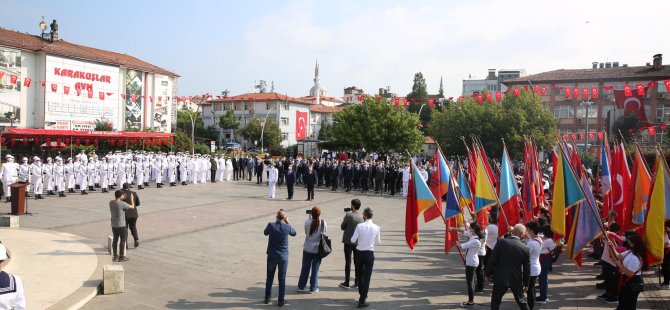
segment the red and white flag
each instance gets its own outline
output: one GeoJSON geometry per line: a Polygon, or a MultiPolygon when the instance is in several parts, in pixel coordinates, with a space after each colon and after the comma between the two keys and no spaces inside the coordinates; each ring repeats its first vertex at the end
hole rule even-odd
{"type": "Polygon", "coordinates": [[[514,88],[513,93],[514,97],[520,97],[520,89],[518,88],[514,88]]]}
{"type": "Polygon", "coordinates": [[[77,87],[75,89],[77,96],[81,96],[81,90],[82,92],[81,88],[77,87]]]}
{"type": "MultiPolygon", "coordinates": [[[[64,86],[63,89],[63,93],[67,95],[69,95],[70,87],[68,86],[64,86]]],[[[53,88],[53,83],[52,85],[52,90],[53,88]]]]}
{"type": "Polygon", "coordinates": [[[18,76],[16,75],[10,75],[10,80],[11,84],[16,84],[17,82],[18,76]]]}
{"type": "Polygon", "coordinates": [[[46,82],[44,81],[40,81],[41,86],[44,87],[46,86],[46,82]]]}
{"type": "Polygon", "coordinates": [[[105,93],[103,92],[99,92],[99,98],[100,100],[104,100],[105,98],[105,93]]]}
{"type": "Polygon", "coordinates": [[[308,112],[304,112],[296,111],[296,140],[302,140],[306,138],[307,134],[307,126],[308,112]]]}
{"type": "Polygon", "coordinates": [[[57,90],[57,85],[55,84],[51,84],[51,88],[52,92],[56,92],[57,90]]]}
{"type": "Polygon", "coordinates": [[[636,88],[638,96],[644,96],[646,92],[644,85],[645,84],[639,83],[637,85],[636,83],[636,88]]]}
{"type": "Polygon", "coordinates": [[[565,90],[565,96],[566,98],[570,98],[571,96],[571,89],[568,87],[566,87],[565,90]]]}
{"type": "Polygon", "coordinates": [[[431,108],[432,107],[435,105],[435,101],[434,98],[430,98],[428,104],[431,108]]]}
{"type": "Polygon", "coordinates": [[[478,104],[482,104],[483,100],[483,95],[480,93],[479,92],[476,96],[476,99],[478,104]]]}
{"type": "Polygon", "coordinates": [[[31,78],[25,78],[23,84],[26,87],[30,87],[32,80],[31,78]]]}
{"type": "Polygon", "coordinates": [[[486,102],[490,103],[492,100],[492,95],[489,91],[487,94],[486,92],[486,102]]]}
{"type": "Polygon", "coordinates": [[[598,87],[592,87],[591,90],[591,98],[596,99],[600,96],[599,95],[598,87]]]}
{"type": "Polygon", "coordinates": [[[134,103],[138,102],[137,101],[136,95],[134,94],[132,95],[131,96],[131,101],[134,103]]]}
{"type": "Polygon", "coordinates": [[[573,95],[572,98],[579,98],[580,92],[579,88],[578,87],[574,87],[574,89],[572,95],[573,95]]]}
{"type": "Polygon", "coordinates": [[[501,91],[497,91],[496,94],[496,101],[502,101],[502,93],[501,91]]]}
{"type": "Polygon", "coordinates": [[[5,73],[1,71],[0,72],[0,79],[2,79],[3,78],[5,73]]]}
{"type": "Polygon", "coordinates": [[[669,92],[670,92],[670,80],[664,80],[663,82],[666,88],[666,91],[669,92]]]}
{"type": "Polygon", "coordinates": [[[547,90],[545,85],[544,84],[541,88],[540,93],[541,96],[546,96],[546,90],[547,90]]]}
{"type": "Polygon", "coordinates": [[[582,94],[583,98],[588,98],[590,94],[589,88],[587,87],[583,87],[582,94]]]}
{"type": "Polygon", "coordinates": [[[627,84],[623,86],[623,93],[625,97],[629,97],[632,96],[632,90],[630,85],[627,84]]]}
{"type": "Polygon", "coordinates": [[[126,95],[124,94],[120,94],[120,95],[122,99],[122,100],[126,100],[126,95]]]}
{"type": "Polygon", "coordinates": [[[87,97],[90,99],[94,98],[93,97],[93,92],[92,90],[88,90],[87,93],[87,97]]]}
{"type": "Polygon", "coordinates": [[[643,95],[633,95],[629,86],[628,95],[624,86],[624,91],[618,90],[614,90],[615,101],[617,105],[617,108],[622,109],[629,112],[633,112],[637,114],[640,118],[643,124],[648,124],[648,122],[645,111],[645,104],[644,93],[646,92],[643,88],[643,95]]]}

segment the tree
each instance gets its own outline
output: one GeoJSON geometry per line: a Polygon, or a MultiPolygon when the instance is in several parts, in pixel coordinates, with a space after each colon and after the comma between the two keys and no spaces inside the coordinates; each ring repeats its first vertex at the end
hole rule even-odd
{"type": "Polygon", "coordinates": [[[10,127],[13,127],[13,123],[15,119],[14,118],[14,112],[9,111],[4,114],[5,118],[10,122],[10,127]]]}
{"type": "Polygon", "coordinates": [[[332,124],[328,123],[325,119],[322,119],[320,128],[318,134],[318,139],[322,141],[328,141],[332,140],[333,136],[332,131],[332,124]]]}
{"type": "Polygon", "coordinates": [[[618,136],[619,131],[627,144],[641,138],[640,131],[644,124],[636,112],[626,111],[623,116],[619,117],[615,122],[613,128],[614,132],[613,133],[614,136],[618,136]]]}
{"type": "Polygon", "coordinates": [[[234,131],[237,130],[240,124],[240,119],[239,117],[235,115],[234,110],[227,110],[226,114],[221,116],[219,120],[219,125],[222,129],[227,130],[231,130],[231,140],[234,141],[234,131]]]}
{"type": "Polygon", "coordinates": [[[407,95],[407,99],[409,103],[408,110],[409,112],[418,113],[421,111],[421,115],[420,115],[422,127],[426,130],[432,118],[432,107],[428,106],[428,102],[429,98],[427,90],[426,82],[421,72],[415,74],[413,82],[412,91],[407,95]],[[422,108],[420,107],[424,105],[427,105],[422,108]]]}
{"type": "Polygon", "coordinates": [[[490,157],[498,157],[502,152],[502,141],[503,137],[511,155],[521,156],[526,137],[532,137],[537,145],[547,149],[553,145],[557,135],[556,120],[554,116],[542,102],[540,96],[533,96],[532,92],[522,91],[521,97],[515,97],[510,94],[506,95],[502,103],[489,103],[479,104],[472,98],[467,98],[460,102],[446,106],[442,112],[435,113],[430,132],[446,154],[462,155],[466,153],[465,146],[460,137],[464,137],[470,143],[472,135],[479,138],[490,157]]]}
{"type": "Polygon", "coordinates": [[[260,93],[266,93],[267,89],[267,84],[265,80],[260,80],[258,85],[254,86],[254,88],[256,88],[259,94],[260,93]]]}
{"type": "Polygon", "coordinates": [[[419,120],[416,114],[406,112],[402,107],[395,107],[384,102],[378,103],[372,98],[367,98],[362,104],[350,106],[333,114],[334,120],[332,130],[333,142],[351,150],[358,150],[363,149],[385,153],[394,151],[403,153],[406,149],[412,152],[419,152],[425,139],[418,128],[419,120]]]}
{"type": "Polygon", "coordinates": [[[263,131],[263,146],[265,148],[271,147],[277,145],[281,144],[281,132],[277,123],[274,119],[269,118],[265,126],[264,131],[262,128],[261,120],[254,118],[248,121],[248,125],[240,130],[239,129],[239,133],[244,139],[253,143],[253,141],[258,141],[258,146],[260,146],[261,140],[261,131],[263,131]]]}

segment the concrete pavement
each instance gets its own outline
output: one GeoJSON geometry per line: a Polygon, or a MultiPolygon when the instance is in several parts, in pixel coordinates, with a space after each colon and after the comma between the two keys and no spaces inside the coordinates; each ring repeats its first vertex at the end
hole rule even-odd
{"type": "MultiPolygon", "coordinates": [[[[344,290],[336,287],[343,279],[343,257],[339,225],[344,214],[342,209],[349,206],[350,198],[360,198],[364,207],[372,207],[375,211],[374,222],[382,227],[382,244],[376,248],[376,258],[369,298],[372,309],[394,309],[412,306],[429,309],[460,308],[459,303],[467,298],[463,265],[456,252],[445,256],[443,252],[444,226],[437,221],[420,225],[421,240],[412,254],[404,242],[404,198],[339,192],[322,189],[316,191],[316,200],[312,202],[302,201],[307,195],[301,187],[297,187],[294,201],[283,200],[286,194],[285,188],[278,190],[277,199],[267,200],[267,187],[242,181],[147,189],[139,192],[141,200],[139,224],[141,247],[129,250],[130,261],[123,263],[125,268],[126,292],[118,295],[98,296],[85,305],[83,309],[166,309],[269,308],[262,304],[265,276],[265,248],[268,240],[262,233],[267,222],[272,221],[278,208],[288,209],[289,219],[298,232],[298,236],[290,240],[290,256],[287,280],[287,300],[291,309],[311,309],[331,307],[354,307],[358,298],[356,290],[344,290]],[[319,280],[320,292],[311,296],[296,293],[304,234],[303,223],[306,218],[304,210],[318,204],[329,227],[328,233],[333,240],[334,252],[322,262],[319,280]]],[[[86,196],[47,199],[30,205],[35,216],[21,218],[22,226],[74,233],[102,244],[106,244],[106,236],[110,234],[107,202],[113,195],[94,193],[86,196]]],[[[583,270],[579,272],[574,264],[561,259],[550,276],[550,302],[540,309],[573,308],[610,309],[615,307],[597,301],[594,277],[598,271],[588,259],[583,270]]],[[[476,308],[489,309],[490,286],[485,294],[475,296],[476,308]]],[[[504,298],[503,309],[512,309],[516,307],[509,292],[504,298]]],[[[651,299],[640,295],[640,308],[652,308],[651,299]]],[[[660,291],[660,298],[669,298],[668,291],[660,291]]],[[[276,280],[272,300],[276,307],[276,280]]]]}

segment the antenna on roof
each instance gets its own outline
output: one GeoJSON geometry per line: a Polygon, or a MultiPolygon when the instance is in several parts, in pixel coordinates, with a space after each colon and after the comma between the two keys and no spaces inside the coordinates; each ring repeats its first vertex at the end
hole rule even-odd
{"type": "Polygon", "coordinates": [[[41,21],[38,25],[41,30],[41,37],[44,39],[48,39],[48,35],[45,34],[46,28],[47,30],[47,25],[44,20],[44,16],[42,16],[42,20],[41,21]]]}

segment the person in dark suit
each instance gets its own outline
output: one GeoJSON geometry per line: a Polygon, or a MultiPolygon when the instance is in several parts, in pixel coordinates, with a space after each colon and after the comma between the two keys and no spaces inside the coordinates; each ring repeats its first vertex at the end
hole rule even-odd
{"type": "MultiPolygon", "coordinates": [[[[214,183],[216,182],[217,162],[217,160],[215,157],[211,157],[210,160],[211,166],[210,170],[211,182],[214,183]]],[[[224,167],[219,167],[219,169],[224,169],[224,167]]]]}
{"type": "Polygon", "coordinates": [[[288,236],[296,236],[297,234],[294,228],[290,225],[285,212],[282,208],[277,214],[275,222],[268,223],[264,231],[264,235],[268,236],[267,257],[267,268],[266,283],[264,299],[265,305],[270,303],[272,287],[275,273],[278,269],[279,294],[278,292],[278,306],[281,307],[285,305],[285,282],[289,255],[288,236]]]}
{"type": "Polygon", "coordinates": [[[336,163],[331,166],[330,176],[331,180],[330,182],[331,186],[331,191],[336,191],[338,187],[339,169],[339,165],[336,163]]]}
{"type": "Polygon", "coordinates": [[[307,188],[307,192],[308,196],[306,200],[307,201],[315,200],[314,199],[314,187],[317,182],[317,175],[315,171],[313,170],[312,166],[309,166],[308,169],[307,173],[304,178],[305,179],[304,181],[307,188]]]}
{"type": "Polygon", "coordinates": [[[287,189],[288,193],[288,197],[285,199],[291,200],[293,196],[294,192],[294,186],[296,178],[295,174],[292,169],[292,165],[289,165],[287,171],[285,175],[287,189]]]}
{"type": "Polygon", "coordinates": [[[526,227],[522,224],[516,224],[512,230],[512,236],[508,238],[503,238],[498,241],[488,261],[486,268],[486,274],[489,280],[492,276],[494,285],[491,300],[491,309],[495,310],[499,309],[503,295],[509,290],[511,290],[520,309],[525,310],[529,309],[524,292],[527,290],[530,279],[530,252],[528,246],[523,243],[520,238],[524,236],[526,232],[526,227]]]}
{"type": "Polygon", "coordinates": [[[342,170],[344,182],[345,192],[350,192],[352,188],[353,170],[351,163],[347,163],[347,164],[342,170]]]}
{"type": "MultiPolygon", "coordinates": [[[[134,239],[134,246],[136,249],[139,245],[139,239],[136,225],[139,215],[137,209],[140,205],[140,200],[136,192],[130,190],[130,183],[123,183],[123,190],[126,196],[123,202],[130,204],[131,200],[131,195],[134,196],[135,208],[129,209],[125,211],[126,223],[126,229],[129,229],[134,239]]],[[[128,235],[126,232],[126,236],[128,235]]]]}
{"type": "Polygon", "coordinates": [[[284,165],[280,162],[277,162],[275,165],[278,171],[278,179],[277,186],[280,187],[284,183],[285,175],[284,165]]]}
{"type": "Polygon", "coordinates": [[[239,170],[240,165],[237,157],[233,157],[231,161],[232,161],[233,171],[233,180],[239,180],[239,176],[240,168],[239,170]]]}
{"type": "Polygon", "coordinates": [[[361,204],[360,199],[352,199],[350,211],[346,213],[341,226],[343,233],[342,243],[344,244],[345,270],[345,281],[339,284],[339,287],[347,289],[352,288],[357,288],[361,277],[360,270],[357,263],[358,253],[356,249],[357,244],[351,242],[351,237],[352,237],[357,225],[364,222],[363,215],[359,211],[361,204]],[[350,277],[352,253],[353,257],[355,270],[355,274],[353,285],[350,285],[350,277]]]}
{"type": "Polygon", "coordinates": [[[262,184],[263,180],[263,176],[264,166],[263,162],[259,159],[257,159],[255,170],[257,182],[256,184],[262,184]]]}

